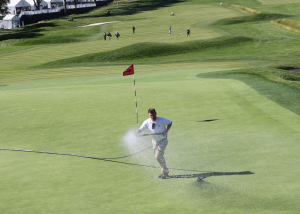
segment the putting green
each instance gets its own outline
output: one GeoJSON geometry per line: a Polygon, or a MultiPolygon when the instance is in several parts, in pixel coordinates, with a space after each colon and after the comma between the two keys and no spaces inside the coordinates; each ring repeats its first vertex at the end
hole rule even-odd
{"type": "MultiPolygon", "coordinates": [[[[169,137],[170,142],[165,155],[169,167],[177,169],[229,172],[251,170],[255,175],[211,177],[200,183],[193,179],[172,179],[166,180],[156,179],[160,169],[122,163],[54,155],[1,151],[1,192],[2,210],[6,213],[14,213],[18,211],[36,213],[78,213],[83,212],[96,213],[100,210],[104,213],[162,213],[170,210],[174,213],[190,212],[245,212],[296,213],[294,207],[298,202],[299,196],[298,181],[299,173],[294,170],[299,164],[298,153],[300,136],[297,131],[300,123],[300,117],[281,107],[260,95],[243,83],[235,80],[201,79],[196,74],[236,68],[247,65],[238,63],[187,63],[189,64],[149,65],[135,66],[135,74],[140,123],[136,124],[133,84],[132,76],[123,77],[120,66],[100,67],[96,76],[29,81],[8,84],[0,88],[1,110],[1,147],[68,153],[93,156],[119,156],[131,152],[130,144],[126,146],[122,140],[123,136],[130,130],[135,130],[147,116],[146,110],[150,107],[156,107],[159,116],[167,117],[174,122],[169,137]],[[217,119],[211,122],[200,122],[212,119],[217,119]],[[14,209],[10,206],[13,199],[14,209]],[[108,75],[107,68],[112,72],[108,75]]],[[[120,161],[130,163],[157,167],[152,151],[148,150],[140,154],[120,161]]],[[[139,149],[150,145],[150,138],[144,138],[134,144],[139,149]]],[[[183,174],[192,172],[171,169],[169,174],[183,174]]]]}

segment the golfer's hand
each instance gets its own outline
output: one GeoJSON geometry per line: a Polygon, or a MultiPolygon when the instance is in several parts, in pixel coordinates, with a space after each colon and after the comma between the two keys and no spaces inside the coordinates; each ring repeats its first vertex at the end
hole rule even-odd
{"type": "Polygon", "coordinates": [[[167,130],[161,134],[163,134],[163,136],[167,136],[168,130],[167,130]]]}
{"type": "Polygon", "coordinates": [[[138,135],[142,132],[139,130],[137,130],[135,134],[135,136],[140,136],[138,135]]]}

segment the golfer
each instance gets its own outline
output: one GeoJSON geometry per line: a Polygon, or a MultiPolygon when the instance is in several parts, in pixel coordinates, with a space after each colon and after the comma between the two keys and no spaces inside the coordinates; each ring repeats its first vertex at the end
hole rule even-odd
{"type": "Polygon", "coordinates": [[[187,32],[187,37],[190,37],[190,29],[188,27],[187,32]]]}
{"type": "Polygon", "coordinates": [[[172,125],[172,121],[162,117],[157,117],[157,114],[154,108],[150,108],[148,111],[148,114],[150,118],[144,121],[140,128],[136,131],[136,135],[148,128],[153,135],[152,136],[152,141],[155,158],[156,158],[159,164],[161,169],[161,173],[162,174],[157,177],[164,179],[168,177],[169,172],[165,162],[164,153],[168,143],[167,134],[170,129],[172,125]]]}
{"type": "Polygon", "coordinates": [[[104,32],[103,37],[104,35],[104,40],[106,40],[106,35],[107,37],[106,32],[104,32]]]}

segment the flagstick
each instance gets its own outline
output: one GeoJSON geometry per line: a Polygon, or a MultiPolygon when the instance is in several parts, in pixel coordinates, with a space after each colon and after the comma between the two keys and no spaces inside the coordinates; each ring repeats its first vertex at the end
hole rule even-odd
{"type": "Polygon", "coordinates": [[[136,108],[137,120],[137,124],[138,122],[138,116],[137,103],[136,93],[135,82],[134,74],[133,73],[134,86],[135,98],[136,108]]]}

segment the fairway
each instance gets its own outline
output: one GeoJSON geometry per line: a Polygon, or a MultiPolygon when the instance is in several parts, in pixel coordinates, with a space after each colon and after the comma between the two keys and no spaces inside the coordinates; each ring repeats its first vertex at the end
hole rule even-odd
{"type": "MultiPolygon", "coordinates": [[[[232,1],[228,3],[240,4],[271,13],[267,16],[251,16],[235,9],[220,5],[218,1],[195,0],[187,1],[165,1],[161,7],[143,6],[150,1],[122,1],[119,8],[112,4],[86,14],[74,15],[74,24],[61,19],[51,21],[39,28],[39,35],[29,38],[0,40],[0,131],[0,192],[0,211],[5,214],[26,213],[131,213],[225,213],[294,214],[299,213],[300,188],[299,184],[300,118],[300,74],[289,71],[286,67],[300,67],[298,60],[299,41],[291,38],[300,38],[300,34],[287,31],[270,23],[269,17],[285,16],[286,11],[296,11],[286,4],[279,8],[273,5],[275,1],[232,1]],[[148,108],[155,108],[159,117],[169,118],[173,124],[168,136],[169,142],[165,156],[171,179],[157,179],[160,169],[151,149],[151,136],[136,137],[134,133],[148,117],[148,108]],[[120,31],[120,40],[113,37],[104,41],[102,33],[108,31],[120,31]],[[134,64],[134,76],[122,76],[123,72],[130,64],[134,64]],[[112,21],[118,22],[81,28],[73,26],[112,21]],[[199,180],[191,175],[211,173],[209,177],[199,180]],[[108,8],[113,12],[111,18],[101,15],[108,8]],[[10,151],[5,149],[47,152],[52,154],[24,151],[10,151]],[[191,38],[186,37],[186,28],[191,28],[191,38]],[[253,174],[228,175],[247,171],[253,174]],[[136,111],[134,81],[136,93],[138,115],[136,111]],[[132,34],[132,26],[136,26],[136,32],[132,34]],[[131,154],[135,155],[123,158],[115,158],[131,154]],[[167,31],[170,25],[173,30],[171,34],[167,31]],[[287,35],[282,38],[271,35],[287,35]],[[215,176],[220,172],[227,175],[215,176]]],[[[286,1],[300,7],[300,1],[286,1]]]]}

